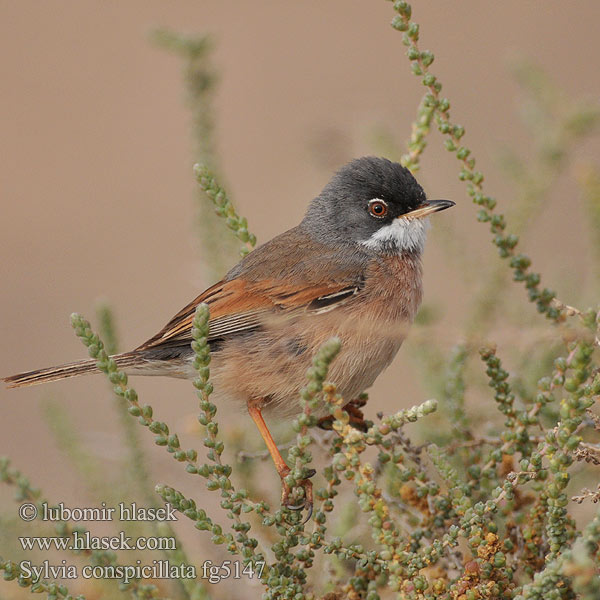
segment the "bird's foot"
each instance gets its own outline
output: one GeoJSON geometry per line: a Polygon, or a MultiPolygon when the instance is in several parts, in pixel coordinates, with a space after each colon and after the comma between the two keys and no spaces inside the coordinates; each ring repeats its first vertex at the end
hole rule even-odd
{"type": "MultiPolygon", "coordinates": [[[[370,426],[370,422],[366,421],[361,408],[365,406],[367,402],[366,397],[359,397],[349,402],[343,407],[349,416],[349,424],[353,427],[361,431],[366,432],[370,426]]],[[[317,424],[321,429],[332,430],[335,419],[332,414],[319,419],[317,424]]]]}
{"type": "Polygon", "coordinates": [[[281,504],[290,510],[297,511],[307,509],[307,515],[300,524],[305,524],[311,518],[313,510],[313,489],[312,482],[308,479],[316,473],[315,469],[310,469],[305,479],[298,481],[298,485],[293,488],[285,481],[285,477],[290,473],[280,474],[282,486],[281,504]],[[291,504],[293,497],[293,489],[301,488],[303,491],[303,497],[300,503],[295,504],[291,504]]]}

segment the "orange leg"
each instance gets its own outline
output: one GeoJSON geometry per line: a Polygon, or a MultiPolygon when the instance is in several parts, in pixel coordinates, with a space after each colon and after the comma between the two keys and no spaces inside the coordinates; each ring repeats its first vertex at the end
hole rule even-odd
{"type": "Polygon", "coordinates": [[[264,420],[259,406],[259,402],[251,401],[247,404],[249,413],[257,427],[265,443],[274,463],[282,482],[282,505],[294,510],[298,510],[302,508],[307,507],[309,511],[309,519],[312,512],[313,499],[312,492],[312,483],[308,480],[301,481],[301,484],[305,492],[305,501],[302,505],[296,506],[289,506],[290,487],[283,479],[290,473],[290,469],[284,460],[264,420]]]}

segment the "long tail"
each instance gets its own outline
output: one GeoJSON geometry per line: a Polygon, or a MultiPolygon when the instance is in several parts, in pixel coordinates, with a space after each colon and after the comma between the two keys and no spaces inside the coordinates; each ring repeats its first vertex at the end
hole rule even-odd
{"type": "MultiPolygon", "coordinates": [[[[9,388],[14,388],[35,385],[91,373],[95,373],[99,372],[95,359],[87,359],[53,367],[16,374],[2,379],[9,388]]],[[[140,357],[133,352],[129,352],[112,356],[120,368],[136,365],[140,363],[140,357]]]]}

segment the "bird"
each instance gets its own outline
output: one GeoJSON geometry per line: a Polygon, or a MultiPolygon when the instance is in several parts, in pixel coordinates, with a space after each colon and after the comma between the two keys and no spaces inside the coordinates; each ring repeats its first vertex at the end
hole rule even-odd
{"type": "MultiPolygon", "coordinates": [[[[301,505],[291,505],[291,490],[284,480],[290,471],[273,438],[262,414],[287,419],[303,410],[299,395],[315,352],[334,335],[341,341],[341,349],[327,373],[342,398],[350,403],[369,387],[397,354],[422,300],[422,258],[430,215],[456,205],[451,200],[430,200],[409,169],[385,158],[367,156],[355,159],[339,169],[309,205],[302,222],[250,252],[218,282],[204,291],[177,313],[158,333],[131,351],[112,356],[118,367],[129,375],[160,375],[190,379],[197,376],[193,363],[192,322],[198,304],[207,303],[210,312],[208,341],[211,353],[211,379],[214,388],[213,401],[218,404],[228,398],[244,406],[257,427],[274,462],[282,484],[281,504],[296,509],[307,507],[312,512],[312,486],[308,478],[299,483],[305,493],[301,505]]],[[[23,387],[99,371],[95,361],[90,359],[4,377],[3,381],[10,387],[23,387]]]]}

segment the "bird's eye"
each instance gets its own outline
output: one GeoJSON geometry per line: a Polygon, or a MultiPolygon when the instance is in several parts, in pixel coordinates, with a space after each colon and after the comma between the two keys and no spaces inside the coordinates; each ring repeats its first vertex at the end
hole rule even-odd
{"type": "Polygon", "coordinates": [[[368,207],[369,213],[373,216],[377,218],[383,218],[387,214],[388,210],[388,206],[383,200],[379,199],[374,199],[369,202],[368,207]]]}

